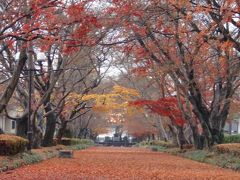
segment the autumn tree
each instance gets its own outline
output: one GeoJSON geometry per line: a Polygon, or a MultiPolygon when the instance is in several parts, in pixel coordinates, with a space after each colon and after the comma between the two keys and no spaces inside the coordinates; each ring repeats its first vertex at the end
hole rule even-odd
{"type": "MultiPolygon", "coordinates": [[[[134,59],[131,55],[126,55],[124,56],[116,56],[115,58],[116,62],[115,63],[121,73],[118,78],[111,78],[115,83],[127,85],[136,89],[140,92],[141,95],[140,100],[134,101],[129,104],[146,110],[143,112],[139,112],[133,115],[138,119],[143,115],[142,119],[145,119],[145,124],[149,123],[150,126],[153,126],[162,138],[164,140],[169,140],[169,135],[165,132],[170,132],[172,139],[176,145],[180,145],[181,146],[186,143],[192,143],[192,134],[191,129],[189,132],[189,124],[183,119],[183,115],[179,106],[177,98],[172,95],[175,94],[175,88],[167,76],[164,69],[158,66],[152,67],[152,61],[138,61],[134,59]],[[177,116],[177,122],[173,113],[177,116]],[[155,113],[157,115],[152,115],[155,113]]],[[[139,127],[144,122],[139,122],[139,127]]],[[[182,105],[186,103],[181,102],[182,105]]],[[[185,106],[183,110],[186,110],[185,106]]]]}
{"type": "Polygon", "coordinates": [[[0,100],[0,111],[2,112],[11,98],[20,78],[20,76],[31,51],[30,47],[32,42],[37,39],[41,39],[47,44],[55,39],[54,30],[56,34],[59,27],[57,16],[58,18],[57,6],[61,9],[60,1],[44,1],[46,0],[38,1],[17,1],[2,1],[0,5],[1,9],[0,12],[1,20],[0,40],[1,38],[1,58],[3,65],[2,73],[8,71],[4,75],[4,83],[6,83],[6,86],[0,100]],[[19,51],[19,57],[17,60],[15,54],[19,51]],[[48,31],[52,31],[51,33],[48,31]]]}
{"type": "Polygon", "coordinates": [[[23,106],[27,112],[22,117],[17,119],[26,121],[26,115],[31,113],[31,119],[33,131],[33,142],[35,147],[39,146],[41,142],[42,131],[36,119],[40,111],[44,110],[46,114],[45,116],[47,120],[44,144],[51,144],[45,141],[52,140],[55,129],[56,117],[52,105],[51,99],[60,75],[64,72],[67,63],[73,59],[71,54],[77,52],[83,46],[90,46],[94,45],[94,33],[90,34],[92,30],[100,26],[97,22],[97,19],[92,12],[87,10],[89,8],[88,1],[67,3],[60,1],[32,1],[26,2],[18,1],[7,1],[1,4],[1,15],[3,18],[1,29],[2,49],[3,69],[4,77],[2,78],[4,83],[11,81],[6,87],[6,89],[2,96],[0,110],[3,110],[12,96],[15,89],[17,87],[17,92],[22,99],[25,99],[23,106]],[[25,89],[27,84],[25,79],[19,83],[20,75],[27,76],[29,75],[23,70],[25,66],[30,75],[34,73],[34,77],[30,80],[34,82],[34,87],[30,95],[26,93],[25,89]],[[26,102],[30,98],[32,99],[32,109],[28,112],[26,102]],[[38,59],[37,55],[40,51],[45,54],[45,59],[38,59]],[[26,60],[30,61],[27,66],[25,64],[26,60]],[[15,56],[20,52],[20,55],[15,56]]]}
{"type": "Polygon", "coordinates": [[[87,94],[92,93],[94,89],[98,87],[105,75],[106,70],[101,70],[103,65],[107,58],[103,56],[98,58],[98,52],[99,52],[97,48],[86,48],[81,51],[75,54],[74,58],[79,60],[77,61],[72,61],[65,67],[69,71],[62,74],[59,80],[57,89],[56,89],[54,101],[55,107],[55,111],[57,115],[58,119],[57,124],[58,122],[59,127],[57,135],[59,142],[63,136],[64,132],[67,128],[68,124],[72,123],[77,124],[77,121],[82,121],[82,116],[89,112],[92,108],[91,105],[87,105],[87,101],[83,100],[82,101],[82,97],[87,94]]]}
{"type": "MultiPolygon", "coordinates": [[[[171,83],[166,83],[167,78],[166,78],[164,73],[160,75],[158,66],[150,70],[148,67],[152,65],[151,61],[146,61],[144,62],[135,60],[135,58],[128,54],[123,55],[125,56],[121,55],[115,57],[115,67],[118,68],[121,73],[117,78],[111,78],[111,80],[120,85],[126,85],[135,89],[139,92],[141,96],[139,99],[149,100],[149,102],[153,102],[157,99],[162,98],[166,96],[171,96],[174,92],[171,83]]],[[[143,124],[149,123],[149,125],[154,127],[163,140],[169,140],[168,136],[166,132],[167,126],[163,126],[164,120],[162,120],[167,118],[163,118],[158,112],[158,116],[154,115],[154,111],[152,111],[148,108],[143,112],[139,112],[134,114],[132,120],[136,115],[136,119],[145,119],[146,122],[143,124]]],[[[137,106],[143,109],[146,104],[140,102],[137,106]]],[[[174,130],[172,133],[172,137],[178,137],[174,130]]],[[[174,126],[175,123],[171,123],[169,120],[168,126],[174,126]]],[[[175,127],[171,127],[170,130],[177,128],[175,127]]],[[[139,122],[140,127],[142,122],[139,122]]]]}
{"type": "MultiPolygon", "coordinates": [[[[145,1],[113,1],[111,6],[107,12],[111,14],[115,21],[109,21],[109,25],[114,27],[115,32],[120,36],[111,39],[111,41],[105,39],[104,44],[112,44],[117,43],[119,48],[119,44],[123,44],[123,52],[132,54],[137,61],[146,61],[150,60],[154,66],[158,66],[164,68],[171,82],[173,82],[177,92],[191,103],[192,111],[201,124],[206,145],[209,147],[216,143],[221,143],[223,139],[223,128],[228,115],[230,105],[230,101],[239,85],[239,40],[239,5],[238,1],[230,1],[226,0],[222,1],[166,1],[157,0],[145,1]]],[[[191,125],[193,132],[197,125],[193,123],[193,119],[187,112],[184,117],[191,125]]]]}

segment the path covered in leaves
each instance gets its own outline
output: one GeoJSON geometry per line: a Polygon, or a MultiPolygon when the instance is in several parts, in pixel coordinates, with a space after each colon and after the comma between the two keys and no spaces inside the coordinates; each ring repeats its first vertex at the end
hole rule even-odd
{"type": "Polygon", "coordinates": [[[3,180],[74,180],[88,179],[95,180],[105,180],[112,179],[116,180],[131,179],[143,179],[141,180],[160,179],[166,180],[170,179],[175,180],[183,179],[181,180],[194,179],[205,179],[240,180],[240,173],[229,170],[222,169],[214,166],[200,163],[174,156],[162,153],[152,152],[146,149],[134,148],[95,147],[94,147],[89,149],[80,151],[74,151],[74,159],[63,159],[55,158],[33,165],[24,167],[11,171],[0,174],[0,179],[3,180]]]}

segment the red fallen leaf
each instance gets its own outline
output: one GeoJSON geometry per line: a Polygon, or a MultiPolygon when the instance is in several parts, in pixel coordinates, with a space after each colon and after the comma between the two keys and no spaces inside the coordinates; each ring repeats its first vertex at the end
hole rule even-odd
{"type": "Polygon", "coordinates": [[[20,180],[24,179],[31,180],[37,179],[38,180],[58,180],[67,179],[71,180],[86,179],[122,179],[126,180],[131,179],[177,179],[181,180],[190,179],[240,179],[240,173],[229,170],[223,169],[210,165],[196,162],[167,154],[152,152],[150,150],[143,148],[125,148],[103,147],[94,147],[86,150],[78,151],[74,151],[74,159],[63,159],[55,158],[36,164],[29,166],[27,166],[14,170],[9,174],[5,173],[1,173],[1,179],[8,180],[20,180]]]}

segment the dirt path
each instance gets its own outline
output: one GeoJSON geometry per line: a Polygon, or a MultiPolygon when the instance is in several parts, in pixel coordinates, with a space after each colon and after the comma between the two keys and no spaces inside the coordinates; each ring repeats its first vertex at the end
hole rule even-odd
{"type": "Polygon", "coordinates": [[[0,174],[0,179],[3,180],[79,180],[84,179],[99,180],[112,179],[116,180],[135,179],[148,180],[152,179],[173,180],[202,179],[207,180],[205,179],[240,180],[240,174],[232,171],[223,169],[209,165],[200,163],[166,154],[154,152],[145,149],[129,148],[96,147],[85,150],[74,152],[74,159],[62,159],[56,158],[48,160],[38,164],[24,167],[11,171],[0,174]]]}

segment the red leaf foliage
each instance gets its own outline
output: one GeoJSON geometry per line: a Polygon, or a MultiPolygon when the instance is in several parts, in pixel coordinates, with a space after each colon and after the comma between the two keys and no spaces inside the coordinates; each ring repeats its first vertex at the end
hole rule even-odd
{"type": "Polygon", "coordinates": [[[150,100],[139,100],[131,102],[129,102],[129,105],[132,106],[145,106],[153,112],[158,114],[162,116],[169,117],[173,122],[174,123],[179,126],[183,126],[185,124],[185,120],[182,118],[182,114],[179,108],[178,107],[178,101],[176,97],[168,97],[164,98],[161,98],[156,101],[150,100]]]}

